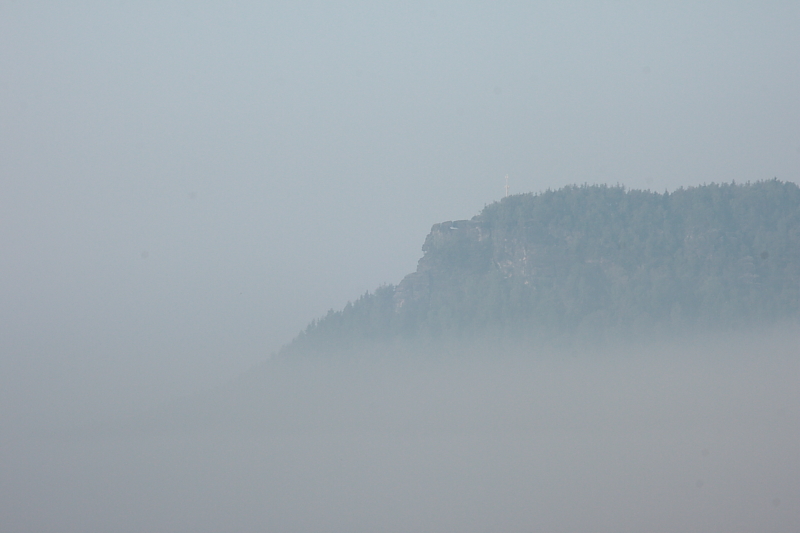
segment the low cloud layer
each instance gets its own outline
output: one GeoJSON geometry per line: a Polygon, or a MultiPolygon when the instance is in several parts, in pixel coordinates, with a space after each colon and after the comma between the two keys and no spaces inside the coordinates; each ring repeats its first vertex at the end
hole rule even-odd
{"type": "Polygon", "coordinates": [[[400,346],[330,357],[312,356],[268,363],[224,388],[130,418],[121,418],[70,431],[8,439],[2,445],[1,520],[6,531],[526,531],[792,531],[800,525],[800,458],[796,452],[800,435],[799,336],[790,330],[772,330],[763,333],[621,347],[544,349],[501,342],[411,350],[400,346]]]}

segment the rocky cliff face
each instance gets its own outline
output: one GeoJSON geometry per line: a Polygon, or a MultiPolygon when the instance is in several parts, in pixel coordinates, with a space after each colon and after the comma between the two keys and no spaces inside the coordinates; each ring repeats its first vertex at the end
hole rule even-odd
{"type": "Polygon", "coordinates": [[[432,293],[442,286],[466,275],[472,276],[484,274],[494,267],[492,256],[494,245],[491,231],[478,215],[470,220],[448,221],[436,224],[432,228],[423,245],[423,257],[419,260],[416,272],[406,276],[397,286],[395,290],[394,301],[398,310],[411,303],[425,301],[432,293]]]}
{"type": "MultiPolygon", "coordinates": [[[[512,227],[503,227],[479,215],[470,220],[446,221],[433,226],[423,245],[423,254],[414,273],[408,275],[396,286],[394,298],[398,309],[410,302],[425,300],[438,286],[464,276],[481,276],[491,272],[505,280],[513,280],[527,286],[535,287],[559,275],[560,266],[576,260],[580,254],[570,252],[583,237],[582,232],[566,231],[561,228],[549,228],[537,239],[538,230],[523,223],[512,227]]],[[[613,264],[602,257],[580,258],[584,263],[596,263],[609,271],[616,270],[613,264]]]]}

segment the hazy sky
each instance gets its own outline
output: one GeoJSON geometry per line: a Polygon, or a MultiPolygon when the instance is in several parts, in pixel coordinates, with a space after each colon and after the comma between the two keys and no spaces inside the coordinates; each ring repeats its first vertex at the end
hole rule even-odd
{"type": "Polygon", "coordinates": [[[502,196],[507,173],[512,194],[587,182],[662,190],[714,181],[778,179],[800,182],[800,3],[704,3],[514,3],[414,2],[382,7],[375,3],[1,2],[0,9],[0,416],[61,416],[68,405],[89,410],[167,396],[231,377],[286,343],[312,319],[383,283],[396,283],[415,268],[425,235],[435,222],[471,217],[502,196]]]}

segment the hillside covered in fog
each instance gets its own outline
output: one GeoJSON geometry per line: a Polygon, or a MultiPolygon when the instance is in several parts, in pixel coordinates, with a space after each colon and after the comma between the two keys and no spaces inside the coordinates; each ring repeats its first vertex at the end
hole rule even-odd
{"type": "Polygon", "coordinates": [[[800,187],[776,180],[755,183],[708,185],[661,194],[615,186],[573,186],[537,194],[513,195],[490,205],[470,220],[448,221],[434,225],[422,248],[424,253],[415,272],[406,276],[398,285],[386,285],[311,323],[289,347],[347,345],[363,340],[443,335],[496,328],[509,332],[530,332],[622,330],[726,328],[761,324],[796,316],[800,302],[800,187]]]}

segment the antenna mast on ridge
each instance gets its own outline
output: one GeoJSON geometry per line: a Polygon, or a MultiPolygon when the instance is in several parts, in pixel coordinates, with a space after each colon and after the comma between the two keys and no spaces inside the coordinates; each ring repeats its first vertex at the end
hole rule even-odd
{"type": "Polygon", "coordinates": [[[505,186],[505,197],[508,197],[509,190],[508,179],[508,175],[506,175],[505,178],[506,183],[505,186]]]}

